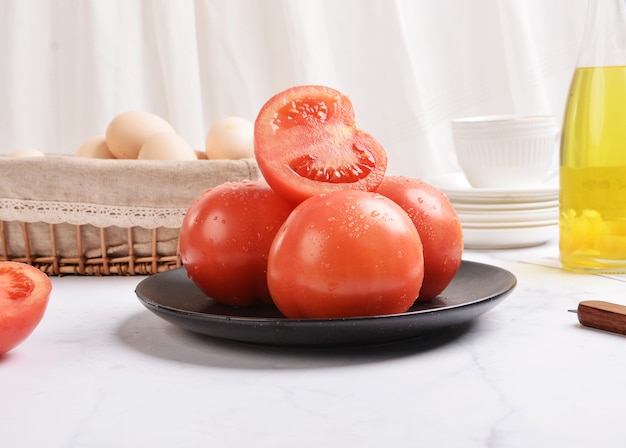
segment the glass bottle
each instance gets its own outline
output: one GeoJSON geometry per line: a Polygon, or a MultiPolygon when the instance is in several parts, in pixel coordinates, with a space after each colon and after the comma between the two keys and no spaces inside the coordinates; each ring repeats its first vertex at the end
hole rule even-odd
{"type": "Polygon", "coordinates": [[[576,67],[571,83],[563,120],[560,154],[560,258],[564,269],[594,273],[626,273],[626,5],[624,0],[589,0],[583,40],[576,67]]]}

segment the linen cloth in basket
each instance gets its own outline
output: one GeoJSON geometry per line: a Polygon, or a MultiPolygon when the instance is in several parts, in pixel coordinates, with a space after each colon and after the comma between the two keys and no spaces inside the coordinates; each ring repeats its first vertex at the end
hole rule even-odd
{"type": "Polygon", "coordinates": [[[165,161],[85,159],[67,155],[47,155],[43,157],[22,158],[0,157],[0,260],[24,261],[52,274],[133,274],[152,273],[181,265],[178,250],[178,234],[184,215],[194,199],[207,189],[228,181],[257,180],[262,178],[254,159],[230,160],[165,161]]]}

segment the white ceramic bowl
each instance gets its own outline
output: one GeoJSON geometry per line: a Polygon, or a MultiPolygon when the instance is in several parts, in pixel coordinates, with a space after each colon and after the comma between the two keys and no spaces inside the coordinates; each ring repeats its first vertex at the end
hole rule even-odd
{"type": "Polygon", "coordinates": [[[559,132],[558,122],[555,116],[547,115],[496,115],[461,118],[452,121],[452,131],[458,162],[471,186],[475,188],[512,188],[540,186],[549,176],[555,162],[559,132]]]}

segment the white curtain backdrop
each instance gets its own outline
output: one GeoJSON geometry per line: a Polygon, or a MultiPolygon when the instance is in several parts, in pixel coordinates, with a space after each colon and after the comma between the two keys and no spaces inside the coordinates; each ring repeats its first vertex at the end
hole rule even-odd
{"type": "Polygon", "coordinates": [[[253,120],[264,102],[279,91],[297,84],[325,84],[346,93],[354,103],[358,126],[376,137],[388,149],[390,174],[424,177],[457,170],[449,120],[461,116],[506,113],[551,113],[561,117],[583,30],[587,0],[0,0],[0,155],[29,146],[48,153],[73,153],[86,138],[103,133],[108,123],[117,113],[133,109],[147,110],[166,118],[195,148],[203,148],[205,136],[214,121],[233,114],[253,120]]]}

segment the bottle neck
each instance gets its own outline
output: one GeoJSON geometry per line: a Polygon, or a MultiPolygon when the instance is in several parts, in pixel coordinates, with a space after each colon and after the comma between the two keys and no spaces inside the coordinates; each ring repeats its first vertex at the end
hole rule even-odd
{"type": "Polygon", "coordinates": [[[578,67],[626,66],[626,0],[589,0],[586,20],[582,43],[577,62],[578,67]]]}

